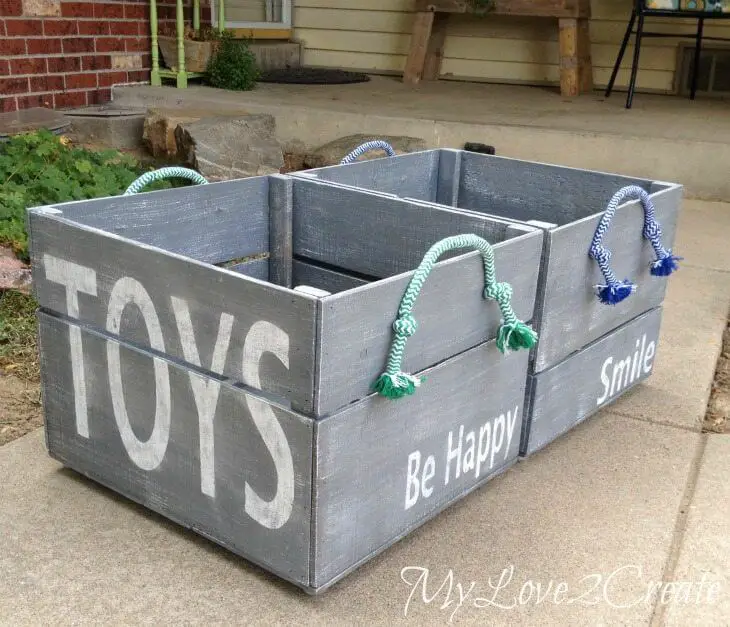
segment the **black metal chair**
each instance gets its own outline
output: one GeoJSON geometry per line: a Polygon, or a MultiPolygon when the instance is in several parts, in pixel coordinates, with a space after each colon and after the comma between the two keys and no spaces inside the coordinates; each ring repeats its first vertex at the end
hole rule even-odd
{"type": "Polygon", "coordinates": [[[703,37],[704,20],[709,19],[730,19],[730,2],[726,0],[636,0],[606,92],[606,97],[610,96],[628,44],[633,33],[636,37],[626,108],[630,109],[632,105],[638,71],[642,38],[647,37],[664,37],[695,39],[695,49],[690,87],[690,97],[693,101],[696,94],[698,73],[703,39],[727,41],[727,38],[703,37]],[[644,21],[646,17],[694,18],[698,20],[697,30],[694,36],[682,33],[661,33],[644,31],[644,21]]]}

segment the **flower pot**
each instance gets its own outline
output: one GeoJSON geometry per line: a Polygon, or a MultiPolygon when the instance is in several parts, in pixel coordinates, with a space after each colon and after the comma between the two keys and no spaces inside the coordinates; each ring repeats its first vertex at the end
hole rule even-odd
{"type": "MultiPolygon", "coordinates": [[[[186,39],[184,40],[185,62],[185,70],[189,72],[205,72],[210,59],[217,46],[217,41],[197,41],[186,39]]],[[[159,36],[158,42],[165,65],[174,71],[178,70],[178,60],[177,41],[176,37],[159,36]]]]}

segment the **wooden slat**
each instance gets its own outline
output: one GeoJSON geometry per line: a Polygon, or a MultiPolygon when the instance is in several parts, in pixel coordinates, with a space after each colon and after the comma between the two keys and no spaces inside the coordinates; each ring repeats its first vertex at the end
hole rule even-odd
{"type": "Polygon", "coordinates": [[[649,376],[655,359],[661,319],[661,307],[640,316],[550,369],[532,377],[530,383],[532,391],[531,414],[528,425],[528,435],[522,444],[522,453],[528,455],[535,452],[606,405],[614,401],[623,393],[649,376]]]}
{"type": "Polygon", "coordinates": [[[41,363],[48,452],[61,463],[160,514],[301,586],[309,583],[312,456],[313,421],[226,383],[191,371],[178,364],[124,344],[77,325],[40,313],[41,363]],[[75,365],[70,359],[69,336],[72,330],[80,335],[86,383],[84,392],[88,409],[88,438],[77,431],[73,376],[75,365]],[[138,446],[134,462],[120,434],[121,411],[127,418],[126,438],[138,438],[160,456],[159,463],[139,465],[142,446],[138,446]],[[218,391],[212,413],[201,417],[192,387],[218,391]],[[263,509],[254,502],[251,493],[266,503],[279,496],[278,520],[265,527],[263,509]],[[107,358],[109,351],[118,351],[121,375],[111,376],[107,358]],[[169,436],[156,438],[154,447],[149,440],[154,425],[169,436]]]}
{"type": "Polygon", "coordinates": [[[560,85],[561,95],[571,97],[579,95],[580,91],[579,78],[578,55],[578,24],[577,20],[572,18],[568,19],[563,18],[559,22],[560,74],[560,85]]]}
{"type": "Polygon", "coordinates": [[[66,217],[85,225],[96,227],[117,235],[201,261],[215,264],[268,251],[269,240],[268,177],[255,177],[248,179],[123,196],[67,203],[56,205],[66,217]]]}
{"type": "Polygon", "coordinates": [[[413,24],[413,28],[410,41],[410,46],[405,66],[403,79],[406,84],[414,85],[419,83],[423,77],[425,63],[429,47],[435,16],[433,12],[427,11],[421,11],[416,13],[413,24]]]}
{"type": "Polygon", "coordinates": [[[138,304],[126,306],[119,334],[121,339],[150,348],[149,328],[139,312],[139,303],[148,298],[158,317],[164,352],[172,358],[190,363],[188,342],[194,341],[197,348],[200,368],[258,388],[258,383],[244,376],[245,363],[242,357],[247,336],[257,322],[269,322],[289,337],[290,363],[287,369],[277,359],[267,362],[269,370],[260,379],[260,389],[290,401],[293,407],[305,413],[311,411],[313,394],[316,314],[316,299],[226,270],[123,239],[90,227],[78,225],[58,215],[45,215],[41,209],[30,211],[31,248],[36,295],[41,306],[58,313],[76,318],[93,328],[108,330],[108,306],[111,296],[120,278],[135,282],[135,288],[120,293],[138,304]],[[61,281],[70,282],[79,276],[93,277],[94,294],[80,293],[77,315],[68,309],[67,289],[61,281]],[[229,349],[221,367],[213,367],[213,356],[224,314],[232,317],[229,349]],[[192,338],[187,327],[193,327],[192,338]]]}

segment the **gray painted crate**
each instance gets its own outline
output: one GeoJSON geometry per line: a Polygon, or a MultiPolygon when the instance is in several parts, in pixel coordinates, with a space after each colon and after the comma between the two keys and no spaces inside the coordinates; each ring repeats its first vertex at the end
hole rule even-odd
{"type": "Polygon", "coordinates": [[[649,265],[654,258],[652,248],[642,235],[643,211],[638,200],[627,202],[618,208],[606,240],[613,252],[612,266],[619,278],[629,277],[639,285],[638,293],[614,307],[607,307],[596,300],[594,286],[605,282],[596,263],[588,257],[588,249],[599,221],[610,199],[622,187],[636,185],[649,193],[662,229],[664,246],[670,249],[674,240],[682,193],[681,185],[454,150],[440,149],[301,172],[294,176],[325,181],[339,185],[371,190],[405,199],[414,199],[533,225],[545,229],[545,244],[534,324],[540,338],[533,357],[532,369],[535,373],[547,369],[631,319],[662,304],[667,280],[650,276],[649,265]]]}
{"type": "Polygon", "coordinates": [[[493,342],[502,317],[496,304],[483,299],[484,269],[478,252],[456,255],[436,265],[413,309],[421,327],[408,343],[405,367],[428,378],[415,396],[393,402],[371,393],[371,386],[384,367],[398,305],[415,268],[430,245],[446,236],[470,231],[494,243],[498,280],[512,283],[517,316],[529,321],[534,310],[543,235],[540,230],[415,202],[394,204],[391,198],[278,175],[139,195],[78,202],[29,210],[29,226],[36,295],[40,304],[40,340],[48,452],[66,465],[217,542],[311,592],[320,591],[515,461],[523,425],[528,352],[500,354],[493,342]],[[320,297],[292,289],[303,282],[331,293],[320,297]]]}

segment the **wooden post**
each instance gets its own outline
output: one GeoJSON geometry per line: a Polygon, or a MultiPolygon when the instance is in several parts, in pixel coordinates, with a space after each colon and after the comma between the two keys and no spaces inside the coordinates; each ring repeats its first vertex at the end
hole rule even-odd
{"type": "Polygon", "coordinates": [[[585,19],[580,19],[578,22],[578,53],[580,89],[581,93],[587,93],[593,91],[593,79],[591,49],[590,30],[590,21],[585,19]]]}
{"type": "Polygon", "coordinates": [[[424,73],[426,58],[433,27],[435,14],[431,11],[421,11],[416,14],[411,39],[409,54],[406,62],[403,80],[405,84],[415,85],[419,83],[424,73]]]}
{"type": "Polygon", "coordinates": [[[559,23],[560,74],[560,88],[562,97],[573,97],[579,95],[580,91],[579,76],[578,47],[578,20],[571,18],[560,18],[559,23]]]}
{"type": "Polygon", "coordinates": [[[442,60],[444,55],[444,47],[449,14],[447,13],[435,13],[434,18],[431,35],[428,42],[422,76],[423,80],[436,80],[439,78],[442,60]]]}
{"type": "Polygon", "coordinates": [[[151,60],[152,64],[151,73],[151,85],[156,86],[161,86],[161,80],[159,64],[158,33],[158,28],[157,7],[156,0],[150,0],[150,17],[151,39],[151,60]]]}

